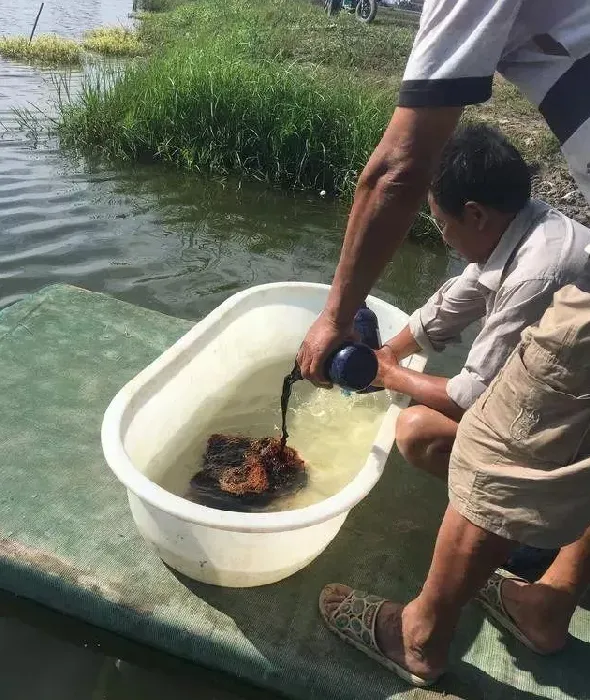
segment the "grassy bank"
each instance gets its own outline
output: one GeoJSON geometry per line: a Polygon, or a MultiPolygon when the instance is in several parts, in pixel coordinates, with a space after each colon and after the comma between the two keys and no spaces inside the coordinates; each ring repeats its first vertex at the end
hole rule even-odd
{"type": "Polygon", "coordinates": [[[371,82],[382,82],[397,85],[413,42],[415,27],[397,24],[394,13],[383,11],[374,24],[367,28],[345,12],[335,20],[328,19],[319,7],[313,5],[307,0],[260,0],[254,3],[247,0],[199,0],[193,3],[184,5],[173,12],[152,14],[145,17],[139,29],[142,40],[152,47],[168,47],[186,38],[196,50],[213,44],[225,54],[240,55],[251,60],[270,59],[279,62],[293,61],[362,73],[367,77],[367,71],[371,72],[371,82]]]}
{"type": "MultiPolygon", "coordinates": [[[[151,51],[147,60],[130,65],[117,80],[105,72],[86,81],[83,91],[74,102],[62,102],[59,132],[62,144],[116,160],[168,161],[188,170],[245,176],[287,188],[322,190],[349,198],[359,173],[379,139],[393,111],[403,68],[412,44],[415,28],[397,22],[395,13],[380,10],[377,21],[368,27],[343,14],[335,22],[306,0],[223,0],[201,0],[170,11],[145,15],[138,28],[138,41],[151,51]]],[[[547,174],[566,178],[556,143],[535,110],[510,86],[499,80],[493,100],[484,107],[468,110],[467,118],[484,117],[508,133],[531,161],[536,161],[541,171],[539,182],[545,182],[547,174]]],[[[415,232],[418,236],[439,236],[426,220],[420,219],[415,232]]]]}
{"type": "Polygon", "coordinates": [[[359,172],[379,139],[395,104],[396,80],[379,76],[373,67],[384,62],[395,67],[397,77],[412,41],[411,29],[379,26],[375,35],[353,21],[331,22],[307,2],[296,0],[266,0],[255,5],[244,0],[202,0],[169,13],[147,16],[140,25],[139,40],[154,52],[147,61],[130,66],[118,81],[105,73],[86,82],[80,99],[72,104],[61,104],[62,119],[59,132],[63,143],[86,150],[99,150],[105,157],[162,160],[200,171],[244,175],[284,187],[309,189],[350,196],[359,172]],[[359,55],[363,56],[364,66],[353,66],[359,55]]]}
{"type": "Polygon", "coordinates": [[[105,56],[128,57],[138,56],[146,52],[146,47],[135,32],[119,27],[103,27],[85,33],[83,38],[79,41],[54,35],[39,35],[31,41],[26,36],[16,36],[0,37],[0,55],[6,58],[34,63],[54,66],[59,65],[77,65],[81,64],[86,53],[97,53],[105,56]]]}

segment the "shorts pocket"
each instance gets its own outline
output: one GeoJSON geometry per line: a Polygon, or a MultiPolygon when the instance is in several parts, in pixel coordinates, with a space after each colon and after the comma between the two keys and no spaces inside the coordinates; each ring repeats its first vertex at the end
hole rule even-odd
{"type": "Polygon", "coordinates": [[[524,367],[520,346],[509,359],[501,374],[490,388],[481,409],[483,420],[524,464],[550,467],[569,464],[575,461],[590,427],[590,394],[577,396],[558,391],[534,376],[535,367],[524,367]]]}

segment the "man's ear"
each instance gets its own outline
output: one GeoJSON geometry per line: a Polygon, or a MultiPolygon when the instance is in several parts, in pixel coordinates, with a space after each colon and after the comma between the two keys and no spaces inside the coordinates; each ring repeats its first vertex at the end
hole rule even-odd
{"type": "Polygon", "coordinates": [[[486,208],[474,201],[469,201],[464,204],[463,217],[464,221],[472,228],[479,231],[483,230],[487,224],[489,219],[489,216],[486,208]]]}

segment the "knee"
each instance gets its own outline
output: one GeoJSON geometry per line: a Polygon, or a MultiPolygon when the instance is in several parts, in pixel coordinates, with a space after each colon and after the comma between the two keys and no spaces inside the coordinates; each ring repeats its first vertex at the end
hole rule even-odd
{"type": "Polygon", "coordinates": [[[429,420],[428,414],[431,410],[423,406],[412,406],[400,412],[396,425],[396,442],[399,450],[403,457],[409,462],[413,462],[418,455],[424,452],[427,447],[425,436],[427,424],[429,420]]]}

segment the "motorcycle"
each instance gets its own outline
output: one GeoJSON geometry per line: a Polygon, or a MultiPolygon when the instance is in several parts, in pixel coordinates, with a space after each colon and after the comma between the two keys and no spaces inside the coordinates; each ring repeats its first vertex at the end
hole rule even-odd
{"type": "Polygon", "coordinates": [[[360,22],[369,23],[373,21],[376,15],[377,11],[378,0],[324,0],[324,8],[326,13],[329,17],[337,14],[342,10],[355,15],[360,22]]]}

